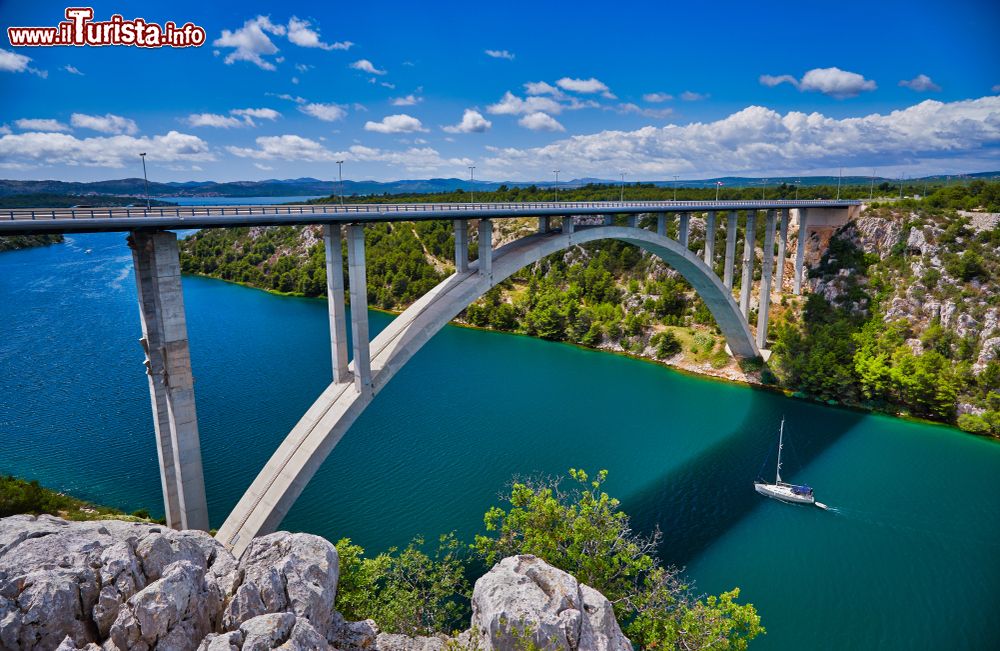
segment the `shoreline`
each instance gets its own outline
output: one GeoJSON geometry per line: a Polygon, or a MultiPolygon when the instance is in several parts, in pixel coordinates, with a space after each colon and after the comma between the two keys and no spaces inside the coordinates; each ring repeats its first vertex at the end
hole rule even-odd
{"type": "MultiPolygon", "coordinates": [[[[695,364],[678,364],[611,348],[593,347],[569,341],[553,341],[527,334],[477,326],[456,320],[452,320],[446,325],[495,334],[524,337],[556,344],[568,345],[582,350],[621,356],[637,361],[653,364],[671,371],[703,380],[739,385],[750,389],[778,393],[787,398],[800,400],[825,407],[886,416],[913,423],[938,426],[963,434],[1000,443],[1000,439],[990,435],[967,432],[952,424],[911,415],[907,413],[841,401],[833,403],[776,385],[766,384],[744,373],[743,379],[724,374],[725,367],[714,374],[695,364]]],[[[287,292],[259,287],[238,281],[228,280],[205,274],[182,272],[183,275],[223,282],[270,294],[277,297],[326,302],[326,297],[308,297],[296,292],[287,292]]],[[[402,311],[369,306],[369,310],[398,317],[402,311]]]]}

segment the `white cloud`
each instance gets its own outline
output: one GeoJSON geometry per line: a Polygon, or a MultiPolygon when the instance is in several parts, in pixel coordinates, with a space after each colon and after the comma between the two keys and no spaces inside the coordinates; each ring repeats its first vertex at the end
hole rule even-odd
{"type": "Polygon", "coordinates": [[[406,96],[394,98],[390,103],[394,106],[412,106],[417,104],[421,102],[423,98],[415,96],[414,94],[410,94],[406,96]]]}
{"type": "Polygon", "coordinates": [[[288,134],[279,136],[264,136],[256,138],[257,149],[230,146],[226,148],[230,153],[238,157],[262,160],[271,160],[276,159],[312,162],[337,160],[336,155],[322,146],[319,142],[296,135],[288,134]]]}
{"type": "Polygon", "coordinates": [[[377,69],[372,62],[366,59],[361,59],[350,64],[349,65],[350,68],[376,75],[384,75],[388,71],[377,69]]]}
{"type": "Polygon", "coordinates": [[[37,75],[42,78],[47,78],[48,74],[47,70],[41,70],[29,65],[31,58],[21,54],[6,50],[0,48],[0,71],[17,73],[26,72],[37,75]]]}
{"type": "Polygon", "coordinates": [[[437,150],[429,147],[413,147],[401,151],[385,150],[359,145],[354,145],[349,148],[347,152],[339,152],[337,156],[342,156],[346,159],[369,162],[378,162],[402,167],[409,172],[422,173],[435,172],[443,168],[450,169],[452,174],[457,174],[465,171],[468,165],[472,165],[473,161],[468,158],[443,158],[437,150]]]}
{"type": "Polygon", "coordinates": [[[899,86],[906,87],[918,92],[927,92],[925,91],[937,92],[941,90],[941,87],[932,81],[930,77],[924,74],[919,74],[911,80],[902,80],[899,82],[899,86]]]}
{"type": "Polygon", "coordinates": [[[67,64],[62,68],[67,72],[74,75],[85,76],[82,72],[74,66],[67,64]]]}
{"type": "Polygon", "coordinates": [[[396,88],[395,84],[390,83],[390,82],[383,81],[379,83],[382,86],[390,89],[394,89],[396,88]]]}
{"type": "Polygon", "coordinates": [[[257,162],[253,164],[255,168],[266,171],[270,171],[274,169],[272,166],[269,166],[265,164],[257,162]]]}
{"type": "Polygon", "coordinates": [[[274,64],[262,58],[277,53],[278,49],[267,34],[282,36],[287,32],[284,25],[272,23],[268,16],[258,15],[257,17],[246,21],[242,27],[233,31],[223,29],[220,37],[213,42],[213,47],[234,48],[225,58],[225,64],[231,64],[237,61],[248,61],[265,70],[275,70],[274,64]]]}
{"type": "Polygon", "coordinates": [[[270,108],[248,108],[244,109],[234,109],[230,111],[231,114],[243,118],[252,125],[255,123],[251,122],[253,118],[271,120],[275,120],[281,116],[279,112],[270,108]]]}
{"type": "Polygon", "coordinates": [[[296,103],[301,104],[307,103],[308,100],[300,96],[294,96],[286,93],[278,94],[268,92],[266,95],[276,97],[284,100],[291,101],[296,103]]]}
{"type": "Polygon", "coordinates": [[[465,109],[462,120],[458,124],[450,126],[443,127],[444,131],[450,133],[481,133],[486,131],[492,127],[492,122],[488,120],[478,111],[471,109],[465,109]]]}
{"type": "Polygon", "coordinates": [[[423,126],[420,120],[414,117],[404,114],[388,115],[379,122],[369,121],[365,123],[364,130],[387,134],[421,132],[428,131],[423,126]]]}
{"type": "Polygon", "coordinates": [[[326,104],[320,103],[308,103],[299,107],[299,111],[323,121],[330,122],[338,121],[346,116],[346,111],[343,106],[331,103],[326,104]]]}
{"type": "Polygon", "coordinates": [[[147,157],[150,162],[190,162],[215,160],[206,142],[196,136],[171,131],[164,135],[138,138],[126,135],[102,136],[81,139],[69,134],[59,133],[26,133],[0,136],[0,158],[22,163],[26,162],[122,168],[126,165],[135,165],[138,152],[149,152],[147,157]]]}
{"type": "Polygon", "coordinates": [[[550,95],[558,99],[562,99],[567,96],[558,88],[544,81],[540,81],[538,82],[528,82],[524,84],[525,92],[529,95],[550,95]]]}
{"type": "Polygon", "coordinates": [[[916,167],[940,169],[942,160],[963,160],[968,167],[992,164],[1000,151],[1000,97],[988,96],[983,98],[946,103],[930,100],[891,113],[849,118],[833,118],[817,113],[790,112],[783,115],[765,107],[751,106],[718,121],[659,127],[648,126],[632,131],[608,131],[562,139],[542,147],[493,149],[493,158],[481,162],[483,173],[506,178],[533,178],[555,168],[550,166],[572,159],[579,174],[599,176],[611,170],[630,169],[637,176],[651,178],[676,173],[708,176],[738,173],[767,174],[790,174],[844,167],[916,167]]]}
{"type": "Polygon", "coordinates": [[[0,124],[0,135],[6,135],[12,133],[12,131],[8,125],[6,124],[0,124]]]}
{"type": "Polygon", "coordinates": [[[680,100],[689,102],[694,101],[699,101],[707,99],[710,95],[691,91],[684,91],[680,96],[680,100]]]}
{"type": "Polygon", "coordinates": [[[298,72],[303,73],[307,72],[309,70],[314,68],[315,66],[308,64],[297,63],[294,67],[298,72]]]}
{"type": "Polygon", "coordinates": [[[564,90],[586,94],[601,93],[602,96],[609,99],[615,99],[615,95],[611,93],[607,85],[593,77],[588,79],[577,79],[566,77],[557,80],[556,85],[564,90]]]}
{"type": "Polygon", "coordinates": [[[618,112],[624,114],[637,114],[656,119],[662,119],[668,117],[674,113],[673,109],[669,108],[655,109],[651,108],[641,107],[633,103],[621,103],[614,109],[618,112]]]}
{"type": "Polygon", "coordinates": [[[514,54],[505,49],[501,50],[488,49],[484,51],[489,57],[503,59],[512,60],[516,57],[514,54]]]}
{"type": "Polygon", "coordinates": [[[521,126],[534,131],[565,131],[565,128],[555,119],[549,115],[543,112],[534,112],[524,116],[517,122],[521,126]]]}
{"type": "Polygon", "coordinates": [[[318,30],[312,29],[309,22],[293,16],[288,23],[288,38],[290,42],[301,47],[314,48],[318,48],[326,50],[347,50],[355,44],[349,41],[330,43],[323,43],[320,39],[318,30]]]}
{"type": "Polygon", "coordinates": [[[193,127],[233,128],[237,128],[247,126],[245,121],[235,117],[217,114],[208,113],[190,114],[186,119],[187,124],[193,127]]]}
{"type": "Polygon", "coordinates": [[[848,98],[856,96],[861,92],[877,90],[877,86],[874,81],[865,79],[861,74],[842,70],[836,67],[812,69],[806,72],[800,81],[791,75],[761,75],[759,79],[760,83],[769,87],[773,87],[787,82],[801,91],[817,91],[838,99],[848,98]]]}
{"type": "Polygon", "coordinates": [[[992,92],[1000,92],[1000,84],[996,84],[998,85],[995,85],[991,88],[992,92]]]}
{"type": "Polygon", "coordinates": [[[517,115],[541,111],[557,114],[563,110],[563,105],[551,98],[535,96],[530,96],[525,99],[520,98],[509,91],[507,91],[498,103],[486,107],[487,112],[498,115],[517,115]]]}
{"type": "Polygon", "coordinates": [[[357,144],[344,151],[331,151],[317,141],[295,135],[276,136],[260,137],[256,139],[257,148],[226,147],[228,151],[235,156],[259,161],[268,160],[281,160],[314,162],[344,160],[370,162],[378,162],[402,167],[411,172],[425,172],[434,171],[444,168],[451,168],[457,171],[473,163],[469,158],[443,158],[438,151],[430,147],[412,148],[400,151],[378,149],[357,144]]]}
{"type": "Polygon", "coordinates": [[[137,124],[133,120],[108,113],[102,116],[77,113],[71,115],[71,125],[76,128],[85,128],[103,133],[114,134],[126,134],[133,135],[138,132],[137,124]]]}
{"type": "Polygon", "coordinates": [[[654,92],[645,94],[642,97],[643,101],[650,103],[661,103],[673,100],[673,95],[662,92],[654,92]]]}
{"type": "Polygon", "coordinates": [[[64,132],[71,130],[67,125],[54,119],[35,119],[19,119],[14,122],[18,129],[25,131],[64,132]]]}

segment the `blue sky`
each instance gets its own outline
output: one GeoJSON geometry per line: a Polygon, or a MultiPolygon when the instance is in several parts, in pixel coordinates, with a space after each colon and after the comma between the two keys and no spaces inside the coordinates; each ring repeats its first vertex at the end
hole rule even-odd
{"type": "MultiPolygon", "coordinates": [[[[190,21],[205,28],[208,43],[196,48],[74,47],[12,47],[4,33],[0,47],[0,178],[94,180],[139,175],[138,151],[147,151],[151,177],[160,180],[223,180],[308,177],[335,178],[337,160],[344,160],[345,178],[383,180],[468,175],[468,165],[475,165],[477,179],[524,180],[588,177],[648,180],[722,175],[814,174],[836,172],[895,174],[958,173],[1000,169],[1000,3],[957,0],[952,2],[730,3],[494,3],[198,2],[94,3],[95,20],[107,20],[113,13],[157,23],[190,21]]],[[[53,26],[63,19],[64,4],[19,1],[0,4],[1,26],[53,26]]]]}

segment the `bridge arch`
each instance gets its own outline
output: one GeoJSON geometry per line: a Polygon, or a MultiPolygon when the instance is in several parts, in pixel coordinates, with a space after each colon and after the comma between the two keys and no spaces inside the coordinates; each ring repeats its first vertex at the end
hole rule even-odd
{"type": "Polygon", "coordinates": [[[395,318],[371,343],[372,386],[370,392],[356,392],[353,382],[331,383],[282,442],[218,531],[216,538],[240,556],[254,537],[274,531],[317,470],[346,432],[375,396],[424,344],[468,306],[493,287],[524,267],[572,246],[605,239],[613,239],[632,244],[659,257],[683,276],[707,304],[734,355],[739,358],[757,358],[759,351],[750,330],[730,292],[706,264],[679,242],[643,229],[618,226],[582,227],[571,233],[552,232],[524,237],[493,251],[492,276],[480,275],[477,262],[470,263],[468,272],[450,276],[395,318]]]}

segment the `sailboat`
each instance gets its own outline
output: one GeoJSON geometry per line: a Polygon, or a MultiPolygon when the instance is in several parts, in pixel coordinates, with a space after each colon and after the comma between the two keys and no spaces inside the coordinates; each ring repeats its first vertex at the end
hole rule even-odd
{"type": "Polygon", "coordinates": [[[827,506],[815,500],[813,489],[806,485],[797,485],[783,482],[780,476],[783,441],[784,417],[781,422],[779,433],[778,455],[775,482],[770,484],[760,478],[754,482],[755,490],[762,495],[788,503],[803,504],[813,504],[826,510],[827,506]]]}

